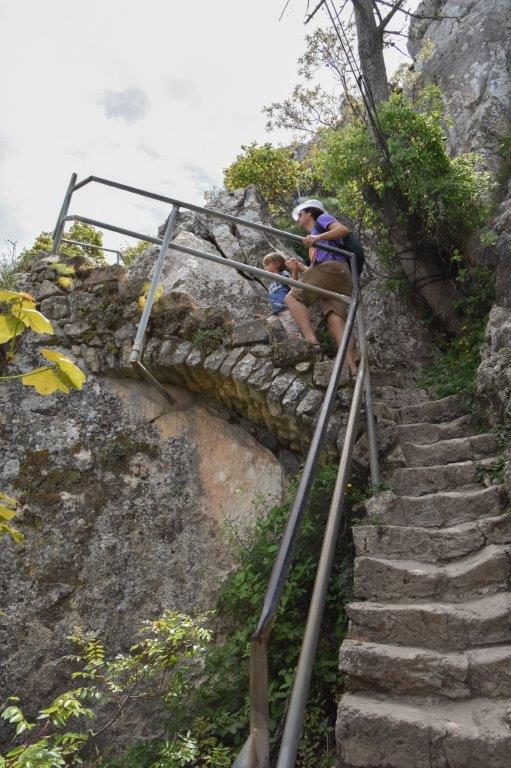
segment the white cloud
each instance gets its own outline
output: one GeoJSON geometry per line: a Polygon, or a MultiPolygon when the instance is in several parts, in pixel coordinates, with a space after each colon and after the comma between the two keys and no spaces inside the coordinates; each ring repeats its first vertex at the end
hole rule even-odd
{"type": "Polygon", "coordinates": [[[162,154],[161,154],[152,147],[142,142],[137,143],[137,148],[148,157],[153,160],[158,160],[162,158],[162,154]]]}
{"type": "Polygon", "coordinates": [[[197,190],[202,193],[211,188],[217,183],[217,180],[204,168],[193,163],[185,163],[182,168],[189,176],[196,186],[197,190]]]}
{"type": "Polygon", "coordinates": [[[166,81],[167,93],[175,100],[187,102],[193,106],[197,106],[200,102],[199,94],[196,84],[189,79],[176,77],[169,77],[166,81]]]}
{"type": "Polygon", "coordinates": [[[149,109],[149,101],[146,92],[139,88],[128,88],[121,91],[106,90],[97,102],[104,107],[106,117],[110,119],[119,119],[130,125],[142,119],[146,116],[149,109]]]}

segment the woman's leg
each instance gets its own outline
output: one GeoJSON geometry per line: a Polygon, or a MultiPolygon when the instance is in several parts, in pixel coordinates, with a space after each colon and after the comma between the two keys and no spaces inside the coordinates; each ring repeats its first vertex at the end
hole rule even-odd
{"type": "MultiPolygon", "coordinates": [[[[327,316],[326,321],[330,332],[334,338],[338,348],[340,345],[345,326],[345,321],[338,315],[331,311],[327,316]]],[[[353,336],[351,336],[348,346],[346,360],[353,375],[357,374],[357,368],[354,356],[354,345],[353,336]]]]}
{"type": "Polygon", "coordinates": [[[311,321],[308,307],[298,300],[289,292],[285,298],[285,302],[293,318],[302,332],[305,339],[314,344],[318,344],[318,340],[314,331],[311,321]]]}

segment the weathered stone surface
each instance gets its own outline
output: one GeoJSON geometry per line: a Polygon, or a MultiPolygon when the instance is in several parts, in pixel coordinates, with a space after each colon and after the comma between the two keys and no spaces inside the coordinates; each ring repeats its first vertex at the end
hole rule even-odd
{"type": "Polygon", "coordinates": [[[443,492],[418,496],[399,496],[388,490],[372,497],[367,504],[368,515],[390,525],[415,525],[429,528],[456,525],[488,516],[498,515],[507,505],[507,496],[502,487],[495,486],[487,488],[478,488],[443,492]]]}
{"type": "Polygon", "coordinates": [[[488,167],[495,173],[500,167],[503,160],[500,144],[511,133],[511,80],[509,74],[509,59],[511,55],[511,45],[508,32],[509,6],[507,0],[494,0],[490,2],[461,3],[457,0],[424,0],[417,8],[417,16],[447,17],[443,19],[414,19],[411,24],[409,49],[416,60],[415,65],[421,73],[423,82],[436,82],[442,90],[451,120],[447,126],[451,147],[456,152],[470,150],[482,154],[488,167]],[[431,52],[418,60],[419,52],[428,48],[431,52]]]}
{"type": "Polygon", "coordinates": [[[485,339],[481,352],[481,362],[477,374],[477,394],[479,401],[484,408],[488,409],[489,415],[493,422],[497,424],[510,418],[511,412],[511,310],[504,307],[494,306],[491,310],[486,330],[485,339]]]}
{"type": "Polygon", "coordinates": [[[266,320],[256,320],[258,319],[235,325],[232,331],[230,342],[232,346],[242,346],[248,344],[264,343],[268,341],[268,326],[266,320]]]}
{"type": "Polygon", "coordinates": [[[499,454],[499,448],[497,434],[490,433],[438,441],[434,444],[425,446],[410,442],[402,442],[402,449],[408,467],[422,467],[470,460],[475,461],[499,454]]]}
{"type": "Polygon", "coordinates": [[[180,389],[171,390],[178,403],[172,407],[145,383],[90,377],[82,392],[43,398],[16,383],[0,388],[0,412],[10,416],[0,427],[0,487],[23,501],[19,526],[27,535],[22,547],[14,547],[5,539],[0,542],[0,568],[2,572],[2,611],[0,615],[0,642],[2,646],[1,695],[20,694],[30,707],[47,702],[64,684],[64,671],[55,661],[70,650],[65,638],[76,624],[98,631],[113,652],[129,648],[143,620],[159,615],[166,607],[186,612],[209,606],[214,589],[233,565],[233,558],[220,531],[227,521],[241,532],[254,523],[256,511],[278,501],[282,492],[283,475],[278,460],[243,429],[218,418],[180,389]]]}
{"type": "Polygon", "coordinates": [[[485,698],[468,702],[436,702],[432,708],[428,699],[401,698],[396,700],[373,698],[359,694],[347,694],[342,698],[336,732],[340,751],[340,768],[432,768],[478,768],[485,764],[497,768],[508,768],[511,745],[511,732],[508,726],[508,702],[490,703],[485,698]]]}
{"type": "Polygon", "coordinates": [[[64,293],[55,283],[48,280],[44,280],[38,287],[36,291],[36,297],[38,301],[42,301],[42,300],[52,296],[61,295],[64,293]]]}
{"type": "Polygon", "coordinates": [[[357,557],[355,568],[354,591],[356,597],[360,599],[402,601],[422,600],[427,598],[451,601],[455,603],[489,594],[505,591],[508,586],[511,573],[510,552],[508,547],[490,545],[477,552],[447,564],[440,564],[411,560],[398,560],[370,557],[357,557]]]}
{"type": "Polygon", "coordinates": [[[356,639],[449,651],[479,646],[484,638],[484,644],[511,643],[511,626],[509,622],[509,612],[511,608],[511,594],[506,592],[456,604],[445,602],[382,603],[369,601],[353,603],[349,606],[350,624],[349,637],[356,639]]]}
{"type": "Polygon", "coordinates": [[[124,279],[126,272],[125,268],[123,266],[115,264],[99,268],[92,269],[83,279],[83,286],[93,286],[105,283],[114,282],[116,283],[124,279]]]}

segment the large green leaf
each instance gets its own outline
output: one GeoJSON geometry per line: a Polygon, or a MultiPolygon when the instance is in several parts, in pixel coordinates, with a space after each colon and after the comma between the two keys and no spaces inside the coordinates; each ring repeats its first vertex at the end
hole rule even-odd
{"type": "Polygon", "coordinates": [[[9,341],[14,337],[22,333],[25,329],[25,325],[16,317],[10,314],[0,314],[0,344],[3,344],[9,341]]]}
{"type": "Polygon", "coordinates": [[[49,334],[53,335],[54,331],[51,322],[37,310],[32,308],[19,308],[13,307],[12,311],[13,315],[19,319],[25,326],[30,328],[37,333],[42,334],[49,334]]]}
{"type": "Polygon", "coordinates": [[[60,391],[66,394],[72,389],[80,390],[86,379],[85,374],[70,360],[57,351],[49,349],[42,349],[42,355],[54,365],[43,368],[34,372],[29,372],[22,377],[22,383],[27,386],[33,386],[39,394],[48,395],[56,391],[60,391]]]}
{"type": "Polygon", "coordinates": [[[12,304],[14,303],[26,308],[33,308],[37,305],[34,298],[31,294],[24,292],[18,292],[7,290],[0,290],[0,302],[12,304]]]}

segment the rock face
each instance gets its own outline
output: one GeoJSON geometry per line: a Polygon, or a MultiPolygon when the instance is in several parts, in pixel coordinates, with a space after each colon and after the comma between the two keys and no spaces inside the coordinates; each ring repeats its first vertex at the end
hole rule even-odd
{"type": "MultiPolygon", "coordinates": [[[[257,314],[270,314],[270,305],[266,290],[262,283],[230,268],[195,258],[170,249],[162,275],[161,283],[165,291],[178,290],[190,295],[202,305],[211,303],[213,297],[228,310],[230,316],[237,322],[249,321],[257,314]]],[[[296,255],[285,242],[255,231],[189,211],[182,210],[179,215],[174,238],[176,243],[229,259],[261,268],[261,260],[266,253],[277,250],[290,257],[296,255]]],[[[274,225],[263,199],[254,187],[232,193],[221,192],[211,197],[208,207],[221,212],[270,226],[274,225]]],[[[158,249],[152,247],[147,253],[138,259],[131,269],[131,275],[147,278],[152,274],[152,268],[158,249]]],[[[165,225],[160,228],[159,236],[163,237],[165,225]]]]}
{"type": "Polygon", "coordinates": [[[0,688],[3,695],[18,693],[33,704],[59,689],[60,677],[54,662],[66,649],[65,637],[76,624],[100,631],[114,650],[127,647],[140,623],[168,608],[189,612],[210,606],[216,589],[234,563],[223,533],[229,526],[242,534],[253,524],[255,517],[282,497],[283,471],[277,459],[238,425],[229,424],[195,402],[189,393],[174,389],[174,409],[145,382],[90,377],[82,392],[43,398],[15,385],[0,389],[2,420],[0,443],[3,459],[0,484],[24,503],[20,524],[27,536],[23,545],[16,547],[4,540],[0,543],[2,579],[2,606],[0,640],[3,649],[0,688]]]}
{"type": "Polygon", "coordinates": [[[438,83],[445,97],[448,112],[453,122],[448,126],[451,148],[456,152],[471,150],[482,155],[488,168],[495,174],[500,170],[503,159],[501,143],[509,138],[511,131],[511,42],[509,34],[509,0],[494,0],[490,3],[471,0],[423,0],[415,11],[417,15],[446,17],[440,20],[428,19],[412,20],[410,31],[409,49],[425,81],[438,83]]]}

